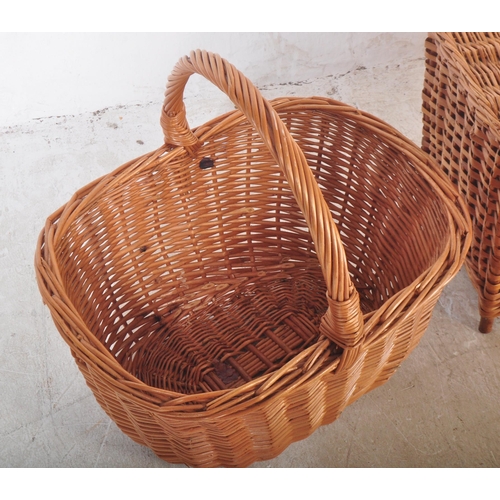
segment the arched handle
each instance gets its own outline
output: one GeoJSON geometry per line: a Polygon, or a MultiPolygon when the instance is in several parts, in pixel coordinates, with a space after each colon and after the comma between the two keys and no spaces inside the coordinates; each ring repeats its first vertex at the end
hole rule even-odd
{"type": "Polygon", "coordinates": [[[179,60],[169,77],[161,117],[161,121],[166,143],[184,147],[191,151],[199,146],[198,139],[189,128],[183,101],[184,88],[190,76],[195,73],[204,77],[225,93],[254,127],[284,173],[297,202],[308,224],[327,287],[329,303],[329,310],[323,319],[322,332],[341,347],[355,347],[363,338],[363,316],[361,312],[358,294],[350,279],[345,252],[339,233],[327,204],[301,150],[272,106],[248,79],[232,65],[218,55],[205,51],[197,50],[179,60]]]}

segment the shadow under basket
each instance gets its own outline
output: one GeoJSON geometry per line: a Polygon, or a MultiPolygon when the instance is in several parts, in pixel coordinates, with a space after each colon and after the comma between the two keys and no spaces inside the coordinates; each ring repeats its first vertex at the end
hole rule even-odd
{"type": "Polygon", "coordinates": [[[161,120],[166,144],[82,188],[48,220],[38,242],[36,254],[37,279],[43,299],[99,404],[124,432],[168,462],[199,466],[243,466],[278,456],[288,445],[311,434],[315,429],[336,419],[344,408],[366,392],[385,382],[421,339],[442,289],[460,269],[470,244],[470,224],[463,204],[452,186],[417,146],[379,119],[339,102],[320,97],[265,100],[248,79],[221,57],[201,50],[181,59],[170,76],[161,120]],[[192,73],[201,74],[228,95],[238,109],[191,130],[186,123],[183,90],[192,73]]]}

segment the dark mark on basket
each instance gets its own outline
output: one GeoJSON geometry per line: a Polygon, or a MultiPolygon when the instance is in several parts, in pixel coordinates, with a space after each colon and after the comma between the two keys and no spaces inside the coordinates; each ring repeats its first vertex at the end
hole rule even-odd
{"type": "Polygon", "coordinates": [[[210,168],[214,166],[214,162],[211,158],[207,157],[203,157],[205,158],[202,158],[199,164],[199,167],[202,169],[206,169],[210,168]]]}
{"type": "Polygon", "coordinates": [[[215,373],[220,380],[225,384],[229,384],[232,382],[236,381],[239,377],[238,373],[231,366],[226,363],[222,362],[214,361],[213,365],[215,369],[215,373]]]}

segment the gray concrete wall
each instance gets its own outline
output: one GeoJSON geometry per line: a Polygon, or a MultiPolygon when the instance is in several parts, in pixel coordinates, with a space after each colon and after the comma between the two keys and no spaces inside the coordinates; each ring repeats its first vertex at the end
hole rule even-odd
{"type": "MultiPolygon", "coordinates": [[[[111,106],[137,104],[161,99],[168,75],[177,60],[192,50],[200,48],[218,53],[234,64],[258,85],[286,83],[344,73],[359,67],[376,67],[422,57],[425,33],[383,33],[379,32],[341,33],[264,33],[0,33],[0,59],[2,67],[0,73],[0,127],[16,124],[36,118],[84,113],[111,106]]],[[[197,88],[192,84],[188,90],[197,88]]]]}

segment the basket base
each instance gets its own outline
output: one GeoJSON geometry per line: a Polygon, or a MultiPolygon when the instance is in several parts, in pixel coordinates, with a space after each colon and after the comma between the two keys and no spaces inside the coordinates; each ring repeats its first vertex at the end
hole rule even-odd
{"type": "Polygon", "coordinates": [[[319,323],[327,308],[326,291],[320,271],[308,272],[291,269],[269,275],[262,273],[258,278],[224,286],[220,283],[204,286],[202,292],[193,295],[194,299],[166,315],[156,317],[159,321],[154,330],[142,339],[140,347],[132,351],[132,355],[121,361],[122,366],[140,380],[150,386],[187,394],[191,394],[236,388],[258,377],[275,371],[319,338],[319,323]],[[216,296],[206,292],[223,288],[216,296]]]}

